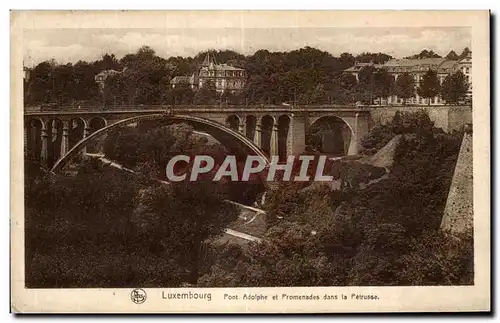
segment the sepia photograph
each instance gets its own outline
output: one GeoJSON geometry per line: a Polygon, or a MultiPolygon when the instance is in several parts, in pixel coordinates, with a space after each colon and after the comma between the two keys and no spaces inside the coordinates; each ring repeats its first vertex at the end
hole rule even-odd
{"type": "MultiPolygon", "coordinates": [[[[318,24],[311,23],[312,12],[155,12],[149,18],[160,23],[140,26],[136,19],[149,17],[147,12],[11,12],[13,71],[12,136],[17,136],[12,162],[17,174],[17,211],[11,224],[13,247],[21,250],[11,262],[18,289],[26,293],[79,293],[123,291],[115,302],[139,312],[154,299],[174,307],[165,311],[190,312],[190,302],[212,302],[212,311],[244,311],[245,304],[265,304],[265,312],[284,302],[294,302],[294,311],[323,301],[321,313],[344,302],[358,311],[381,308],[385,297],[391,309],[412,310],[412,303],[382,295],[390,287],[404,287],[427,294],[425,288],[456,288],[455,296],[472,297],[461,304],[489,311],[489,12],[420,12],[421,24],[404,24],[409,12],[351,13],[355,22],[385,14],[394,19],[394,25],[349,24],[349,12],[318,12],[318,24]],[[206,27],[212,13],[220,18],[214,26],[206,27]],[[431,25],[430,20],[443,15],[441,23],[431,25]],[[343,17],[336,26],[328,16],[343,17]]],[[[414,309],[436,311],[446,307],[433,302],[414,309]]],[[[39,305],[25,302],[19,308],[44,310],[39,305]]],[[[52,302],[50,311],[65,311],[52,302]]],[[[77,304],[67,310],[81,310],[77,304]]]]}

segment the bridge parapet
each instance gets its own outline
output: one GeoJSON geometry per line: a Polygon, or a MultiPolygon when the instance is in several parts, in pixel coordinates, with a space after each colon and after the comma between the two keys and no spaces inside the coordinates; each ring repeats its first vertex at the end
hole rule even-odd
{"type": "Polygon", "coordinates": [[[203,113],[201,114],[214,113],[226,114],[235,113],[246,114],[255,113],[259,114],[266,113],[274,114],[281,113],[289,113],[312,112],[322,113],[335,112],[367,112],[371,110],[371,107],[365,107],[329,105],[311,105],[305,106],[279,105],[235,106],[193,105],[174,106],[162,105],[151,105],[147,106],[127,106],[105,107],[90,106],[85,107],[44,108],[40,107],[25,107],[24,115],[46,115],[51,114],[55,115],[74,114],[119,114],[142,113],[160,113],[163,111],[171,111],[178,114],[203,113]]]}

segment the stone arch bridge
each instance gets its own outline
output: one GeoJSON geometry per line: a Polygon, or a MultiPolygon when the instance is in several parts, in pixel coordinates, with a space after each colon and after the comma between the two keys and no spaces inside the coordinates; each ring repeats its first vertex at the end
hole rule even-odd
{"type": "Polygon", "coordinates": [[[209,134],[229,148],[237,148],[244,153],[266,156],[279,156],[280,161],[286,161],[286,155],[302,153],[306,147],[306,134],[317,134],[317,144],[323,152],[341,155],[357,155],[360,140],[369,130],[371,126],[370,108],[330,106],[309,106],[305,107],[289,106],[232,107],[182,106],[171,107],[163,106],[137,106],[107,109],[101,108],[71,108],[56,110],[25,109],[24,118],[26,154],[33,158],[40,160],[43,165],[50,168],[61,165],[61,160],[66,160],[77,151],[85,150],[90,137],[96,137],[110,129],[140,121],[162,118],[169,119],[173,122],[185,122],[191,124],[195,129],[209,134]]]}

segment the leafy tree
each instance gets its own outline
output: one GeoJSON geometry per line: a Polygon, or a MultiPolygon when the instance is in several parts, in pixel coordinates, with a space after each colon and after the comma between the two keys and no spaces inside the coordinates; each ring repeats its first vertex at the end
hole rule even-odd
{"type": "Polygon", "coordinates": [[[472,54],[471,50],[467,47],[465,47],[459,57],[460,59],[470,56],[472,54]]]}
{"type": "Polygon", "coordinates": [[[454,51],[452,50],[447,54],[446,58],[450,60],[458,60],[460,59],[459,55],[454,51]]]}
{"type": "Polygon", "coordinates": [[[352,54],[345,52],[346,53],[342,53],[339,58],[341,66],[341,70],[344,70],[354,65],[356,61],[356,59],[352,54]]]}
{"type": "Polygon", "coordinates": [[[331,95],[335,103],[345,104],[348,103],[352,103],[356,101],[356,97],[358,85],[357,79],[354,75],[345,73],[338,73],[334,78],[333,83],[331,89],[331,95]]]}
{"type": "Polygon", "coordinates": [[[73,68],[73,76],[75,80],[75,90],[73,91],[75,102],[81,102],[90,101],[98,97],[99,91],[98,85],[95,80],[94,68],[92,64],[85,61],[78,61],[73,68]]]}
{"type": "Polygon", "coordinates": [[[114,77],[106,78],[106,87],[110,86],[105,93],[105,99],[109,102],[118,102],[130,105],[139,104],[158,104],[163,103],[166,99],[165,91],[168,87],[172,74],[172,70],[164,59],[156,56],[154,50],[147,46],[142,46],[136,54],[129,54],[122,58],[121,62],[126,68],[124,71],[114,77]],[[115,85],[110,84],[115,83],[115,85]]]}
{"type": "Polygon", "coordinates": [[[401,74],[397,79],[394,86],[394,94],[399,97],[403,99],[403,104],[406,104],[406,99],[413,97],[415,94],[415,82],[412,75],[407,72],[406,72],[402,74],[401,74]]]}
{"type": "Polygon", "coordinates": [[[435,58],[441,58],[441,56],[433,51],[434,50],[422,50],[419,54],[415,54],[404,58],[407,59],[418,59],[435,58]]]}
{"type": "Polygon", "coordinates": [[[366,155],[373,155],[382,148],[396,135],[393,131],[392,127],[388,125],[377,125],[370,130],[369,133],[364,136],[361,140],[361,146],[360,153],[366,155]]]}
{"type": "Polygon", "coordinates": [[[194,96],[194,103],[196,104],[200,104],[204,105],[205,104],[209,105],[210,104],[214,104],[217,98],[217,96],[216,87],[214,82],[210,80],[209,80],[205,83],[204,83],[202,87],[197,90],[194,96]]]}
{"type": "Polygon", "coordinates": [[[104,153],[110,158],[129,168],[134,168],[144,163],[152,162],[156,168],[156,172],[155,177],[162,178],[164,175],[165,166],[170,158],[182,152],[184,154],[195,154],[199,148],[197,140],[193,136],[192,128],[183,124],[166,125],[161,121],[152,121],[154,122],[140,124],[138,128],[131,128],[127,127],[115,132],[108,137],[104,144],[104,153]]]}
{"type": "Polygon", "coordinates": [[[138,204],[133,216],[133,221],[139,228],[141,235],[157,248],[165,250],[170,254],[174,254],[178,257],[181,264],[190,269],[190,282],[195,284],[198,279],[199,260],[201,256],[202,244],[205,239],[222,234],[222,230],[232,221],[236,219],[237,213],[234,206],[224,202],[225,195],[221,193],[217,183],[206,181],[196,181],[198,182],[179,183],[164,185],[142,191],[139,197],[138,204]]]}
{"type": "Polygon", "coordinates": [[[445,100],[447,104],[456,104],[466,96],[469,86],[466,80],[465,76],[460,70],[454,73],[447,76],[443,82],[441,89],[441,97],[445,100]]]}
{"type": "Polygon", "coordinates": [[[310,91],[310,100],[311,104],[324,104],[328,103],[328,99],[327,94],[325,90],[325,86],[322,84],[318,84],[314,89],[310,91]]]}
{"type": "Polygon", "coordinates": [[[356,60],[357,62],[366,63],[383,64],[389,60],[393,58],[393,57],[384,53],[369,53],[365,52],[356,56],[356,60]]]}
{"type": "Polygon", "coordinates": [[[381,98],[386,98],[393,94],[392,93],[394,86],[394,80],[393,76],[388,73],[386,69],[379,69],[373,74],[374,82],[374,92],[375,96],[381,98]]]}
{"type": "Polygon", "coordinates": [[[391,123],[392,131],[396,134],[410,133],[418,134],[424,137],[432,136],[434,124],[431,120],[427,112],[420,108],[417,112],[403,112],[397,111],[391,123]]]}
{"type": "MultiPolygon", "coordinates": [[[[337,57],[315,48],[307,47],[287,52],[271,52],[267,50],[258,50],[252,55],[246,56],[230,50],[212,50],[200,52],[195,57],[170,57],[166,59],[159,57],[151,47],[143,46],[135,53],[131,53],[118,60],[114,54],[108,52],[100,59],[93,62],[79,62],[73,66],[60,68],[56,62],[47,62],[46,71],[38,70],[34,71],[33,78],[26,85],[26,103],[33,104],[55,102],[81,104],[127,105],[148,104],[173,104],[180,100],[182,104],[191,104],[194,99],[187,89],[174,90],[167,86],[172,78],[177,75],[191,75],[199,71],[199,67],[208,52],[216,57],[218,63],[224,63],[243,68],[247,71],[246,85],[243,91],[233,98],[222,98],[224,102],[232,101],[236,104],[280,104],[284,102],[294,102],[304,104],[319,102],[349,102],[354,101],[351,94],[344,95],[339,87],[331,78],[354,64],[355,59],[352,54],[344,53],[337,57]],[[111,69],[122,72],[118,75],[106,79],[105,92],[101,94],[94,79],[96,74],[111,69]],[[320,87],[324,87],[325,95],[318,93],[320,87]]],[[[392,57],[382,53],[364,53],[356,57],[361,61],[373,61],[380,64],[392,57]]],[[[204,93],[196,95],[197,102],[212,102],[221,98],[204,93]]]]}
{"type": "Polygon", "coordinates": [[[359,82],[357,92],[359,100],[365,103],[372,104],[374,98],[376,94],[375,91],[375,80],[374,76],[376,69],[372,66],[364,66],[360,71],[358,75],[359,82]]]}
{"type": "Polygon", "coordinates": [[[43,61],[45,62],[40,63],[32,70],[29,83],[28,83],[30,95],[28,99],[28,103],[50,103],[52,100],[52,74],[51,73],[53,69],[51,64],[47,61],[43,61]]]}
{"type": "Polygon", "coordinates": [[[102,56],[101,60],[96,62],[96,68],[100,70],[100,71],[107,70],[117,70],[117,71],[121,70],[121,65],[120,63],[114,54],[109,54],[107,53],[102,56]]]}
{"type": "Polygon", "coordinates": [[[195,93],[189,84],[185,83],[179,83],[172,89],[168,92],[167,97],[164,101],[166,101],[171,104],[191,104],[193,101],[195,94],[195,93]]]}
{"type": "Polygon", "coordinates": [[[417,92],[420,96],[429,99],[428,104],[430,105],[432,99],[440,93],[440,83],[437,74],[437,72],[429,69],[423,76],[419,86],[417,92]]]}
{"type": "Polygon", "coordinates": [[[139,48],[137,52],[137,56],[142,58],[145,59],[151,59],[156,56],[154,55],[156,54],[154,50],[149,46],[143,46],[139,48]]]}

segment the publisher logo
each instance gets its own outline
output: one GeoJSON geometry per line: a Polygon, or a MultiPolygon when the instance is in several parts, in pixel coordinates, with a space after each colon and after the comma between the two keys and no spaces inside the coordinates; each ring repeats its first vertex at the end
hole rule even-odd
{"type": "Polygon", "coordinates": [[[141,304],[145,302],[146,298],[147,298],[146,293],[143,289],[136,289],[131,292],[131,299],[134,303],[139,304],[141,304]]]}

